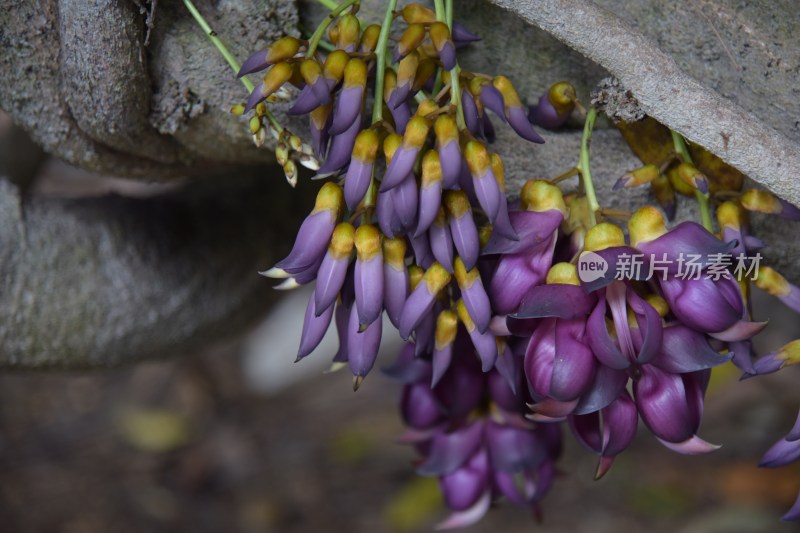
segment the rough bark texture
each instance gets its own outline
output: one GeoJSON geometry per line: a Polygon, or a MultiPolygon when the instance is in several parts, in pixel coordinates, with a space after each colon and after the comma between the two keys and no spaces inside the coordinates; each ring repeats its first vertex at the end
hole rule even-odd
{"type": "MultiPolygon", "coordinates": [[[[270,284],[254,274],[286,249],[307,206],[311,188],[290,195],[279,170],[269,166],[258,179],[242,169],[222,174],[219,169],[232,163],[269,163],[274,159],[270,150],[257,150],[250,141],[245,119],[229,115],[230,104],[244,100],[245,91],[179,1],[159,1],[149,47],[144,47],[145,17],[132,0],[43,0],[39,2],[0,0],[0,106],[47,151],[82,167],[113,175],[146,180],[213,175],[209,180],[165,198],[66,200],[22,197],[9,183],[0,185],[0,367],[96,366],[179,352],[262,314],[269,305],[270,284]]],[[[790,200],[800,200],[796,173],[800,151],[800,40],[800,22],[792,1],[695,0],[684,3],[556,0],[518,2],[491,0],[517,12],[533,25],[484,0],[456,1],[458,18],[485,39],[458,54],[465,67],[488,74],[504,73],[511,78],[524,101],[531,103],[552,83],[564,78],[576,84],[581,100],[610,70],[632,89],[648,112],[708,148],[790,200]]],[[[282,34],[298,32],[298,10],[294,2],[271,0],[197,0],[196,5],[240,60],[282,34]]],[[[577,161],[580,137],[579,124],[559,133],[547,133],[545,146],[531,146],[500,125],[494,149],[503,155],[512,190],[528,178],[556,176],[577,161]]],[[[593,171],[602,204],[632,210],[646,201],[646,190],[610,192],[615,179],[639,164],[616,131],[599,123],[592,147],[593,171]]],[[[754,216],[755,231],[772,245],[764,253],[795,282],[800,281],[798,225],[754,216]]],[[[303,26],[313,28],[323,13],[316,1],[300,0],[303,26]]],[[[363,0],[361,14],[369,21],[380,20],[383,2],[363,0]]],[[[14,171],[12,151],[0,172],[24,183],[29,170],[14,171]]],[[[683,200],[678,216],[695,217],[693,201],[683,200]]],[[[291,130],[302,133],[302,122],[289,122],[291,130]]]]}

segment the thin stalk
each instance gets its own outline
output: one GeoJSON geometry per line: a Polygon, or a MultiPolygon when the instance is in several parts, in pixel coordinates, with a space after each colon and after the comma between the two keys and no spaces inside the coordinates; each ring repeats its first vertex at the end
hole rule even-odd
{"type": "MultiPolygon", "coordinates": [[[[702,225],[710,232],[713,232],[713,224],[710,212],[708,195],[703,193],[699,190],[695,190],[695,197],[700,208],[702,225]]],[[[694,164],[689,152],[683,136],[673,130],[670,130],[672,136],[675,152],[682,161],[689,164],[694,164]]]]}
{"type": "Polygon", "coordinates": [[[592,227],[596,225],[596,213],[600,208],[596,195],[590,169],[590,145],[592,133],[597,114],[596,108],[592,107],[588,110],[581,140],[581,145],[578,168],[580,172],[585,192],[589,205],[589,214],[590,224],[592,227]]]}
{"type": "MultiPolygon", "coordinates": [[[[184,5],[207,36],[230,66],[234,73],[238,73],[241,67],[237,60],[217,36],[217,35],[197,9],[191,0],[183,0],[184,5]]],[[[267,108],[264,113],[271,125],[280,133],[284,129],[272,112],[267,108]]],[[[243,76],[239,79],[250,94],[255,88],[253,84],[246,76],[243,76]]]]}
{"type": "Polygon", "coordinates": [[[339,5],[339,3],[334,0],[317,0],[317,2],[327,9],[332,10],[336,9],[339,5]]]}
{"type": "MultiPolygon", "coordinates": [[[[461,103],[461,93],[459,76],[461,71],[457,62],[454,67],[450,70],[451,104],[455,107],[457,124],[458,128],[462,130],[466,129],[466,125],[463,110],[461,103]]],[[[434,1],[437,20],[446,23],[452,34],[453,6],[453,0],[436,0],[434,1]]]]}
{"type": "Polygon", "coordinates": [[[331,11],[318,26],[314,33],[309,40],[308,50],[305,56],[310,58],[313,57],[325,32],[332,22],[347,8],[355,4],[359,4],[361,0],[346,0],[340,4],[335,4],[331,9],[331,11]]]}
{"type": "Polygon", "coordinates": [[[381,30],[376,48],[376,76],[374,96],[374,104],[372,118],[373,124],[383,121],[383,102],[384,82],[386,62],[386,49],[389,35],[394,16],[397,0],[388,0],[381,30]]]}

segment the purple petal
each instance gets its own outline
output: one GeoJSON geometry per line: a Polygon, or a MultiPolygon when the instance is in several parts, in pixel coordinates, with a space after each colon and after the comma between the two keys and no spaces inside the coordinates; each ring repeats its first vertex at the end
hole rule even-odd
{"type": "Polygon", "coordinates": [[[437,530],[443,530],[467,527],[476,523],[488,512],[491,504],[491,491],[487,489],[473,506],[466,510],[453,513],[444,521],[438,524],[435,528],[437,530]]]}
{"type": "Polygon", "coordinates": [[[394,154],[388,166],[381,183],[380,189],[381,193],[390,190],[397,186],[411,174],[419,151],[417,148],[409,148],[401,145],[394,154]]]}
{"type": "Polygon", "coordinates": [[[473,218],[471,212],[467,212],[461,218],[453,217],[449,217],[450,230],[455,247],[459,255],[463,261],[467,270],[474,268],[478,258],[480,246],[478,232],[473,218]]]}
{"type": "Polygon", "coordinates": [[[446,225],[441,225],[435,222],[431,226],[428,232],[431,251],[435,260],[441,264],[448,272],[452,273],[454,256],[453,247],[453,241],[449,227],[446,225]]]}
{"type": "Polygon", "coordinates": [[[425,269],[429,268],[435,260],[430,245],[429,239],[427,233],[423,233],[423,234],[409,238],[414,252],[415,263],[425,269]]]}
{"type": "Polygon", "coordinates": [[[782,439],[777,442],[764,454],[759,463],[759,467],[774,468],[784,466],[800,459],[800,441],[790,441],[782,439]]]}
{"type": "Polygon", "coordinates": [[[544,280],[551,263],[546,256],[532,267],[529,257],[524,254],[515,254],[502,257],[498,263],[489,285],[489,293],[495,313],[502,314],[515,313],[525,295],[531,288],[544,280]]]}
{"type": "Polygon", "coordinates": [[[737,342],[747,340],[753,337],[765,328],[768,322],[753,322],[740,320],[735,323],[724,331],[708,333],[710,336],[725,342],[737,342]]]}
{"type": "Polygon", "coordinates": [[[641,369],[641,374],[638,380],[634,382],[634,394],[637,407],[644,422],[653,433],[662,440],[673,443],[681,443],[691,438],[694,433],[686,397],[686,392],[683,381],[679,375],[665,373],[651,365],[643,365],[641,369]]]}
{"type": "Polygon", "coordinates": [[[584,326],[583,321],[558,319],[555,328],[555,350],[549,396],[560,401],[570,401],[577,398],[585,392],[593,381],[597,364],[592,352],[582,341],[584,333],[584,326]]]}
{"type": "Polygon", "coordinates": [[[796,521],[800,519],[800,493],[795,502],[791,508],[781,517],[781,520],[786,522],[791,521],[796,521]]]}
{"type": "Polygon", "coordinates": [[[454,471],[463,465],[474,454],[481,442],[484,430],[483,423],[479,422],[474,422],[467,426],[448,433],[439,433],[433,439],[428,457],[417,467],[417,474],[422,475],[443,475],[454,471]]]}
{"type": "Polygon", "coordinates": [[[489,117],[488,113],[484,112],[481,118],[482,135],[489,143],[493,143],[496,138],[495,130],[491,120],[489,117]]]}
{"type": "Polygon", "coordinates": [[[527,251],[554,238],[554,234],[563,220],[563,214],[557,210],[549,210],[544,212],[514,211],[509,213],[511,224],[517,235],[517,239],[513,239],[495,232],[491,236],[486,245],[482,250],[482,255],[501,254],[513,254],[527,251]]]}
{"type": "Polygon", "coordinates": [[[298,361],[310,354],[319,344],[327,331],[333,316],[333,306],[329,307],[318,316],[315,309],[314,296],[312,295],[307,306],[303,326],[300,345],[296,361],[298,361]]]}
{"type": "Polygon", "coordinates": [[[331,141],[331,145],[326,158],[324,162],[318,171],[317,176],[326,176],[338,172],[350,161],[352,152],[356,138],[361,128],[361,118],[359,115],[346,131],[333,137],[331,141]]]}
{"type": "Polygon", "coordinates": [[[753,355],[752,342],[748,340],[731,343],[728,350],[733,354],[731,359],[735,366],[744,372],[750,374],[756,374],[753,363],[753,355]]]}
{"type": "Polygon", "coordinates": [[[430,428],[440,423],[443,417],[443,413],[442,408],[426,383],[411,384],[404,387],[401,399],[401,412],[406,425],[416,429],[425,429],[430,428]]]}
{"type": "Polygon", "coordinates": [[[337,363],[347,362],[348,355],[347,342],[347,331],[351,309],[348,306],[337,303],[335,306],[334,318],[335,316],[335,325],[339,341],[339,347],[336,354],[334,355],[333,362],[337,363]]]}
{"type": "MultiPolygon", "coordinates": [[[[725,294],[725,281],[729,278],[721,278],[718,283],[702,276],[700,279],[674,279],[660,280],[660,284],[664,297],[669,305],[670,309],[680,321],[699,331],[714,332],[723,332],[738,322],[742,313],[741,295],[737,307],[732,306],[725,294]]],[[[730,280],[733,284],[737,282],[730,280]]]]}
{"type": "Polygon", "coordinates": [[[414,330],[415,342],[416,345],[415,354],[418,357],[426,356],[430,354],[434,348],[435,340],[436,317],[440,311],[435,305],[433,311],[426,314],[414,330]]]}
{"type": "Polygon", "coordinates": [[[582,395],[578,404],[574,409],[575,414],[584,414],[597,411],[605,407],[617,398],[627,384],[628,376],[625,371],[615,370],[604,365],[598,365],[596,373],[593,382],[582,395]]]}
{"type": "Polygon", "coordinates": [[[493,231],[492,235],[496,235],[512,241],[518,241],[519,237],[512,225],[508,209],[508,204],[504,194],[500,204],[500,208],[496,217],[493,223],[493,231]]]}
{"type": "Polygon", "coordinates": [[[730,353],[726,356],[720,354],[711,347],[704,335],[688,327],[678,324],[674,324],[663,329],[663,339],[660,351],[650,363],[667,372],[674,374],[692,372],[717,366],[729,361],[733,357],[730,353]]]}
{"type": "Polygon", "coordinates": [[[432,374],[431,387],[435,387],[440,381],[449,367],[452,359],[453,351],[453,344],[448,344],[448,345],[435,349],[432,356],[432,365],[433,369],[432,374]]]}
{"type": "Polygon", "coordinates": [[[462,297],[470,317],[473,321],[478,332],[482,334],[487,332],[491,318],[491,305],[487,294],[479,277],[471,286],[461,288],[462,297]]]}
{"type": "Polygon", "coordinates": [[[572,319],[587,316],[592,309],[595,299],[590,295],[584,292],[581,287],[567,284],[550,284],[536,286],[528,290],[523,298],[518,311],[512,317],[517,318],[531,318],[554,317],[572,319]]]}
{"type": "Polygon", "coordinates": [[[540,144],[544,143],[545,141],[534,129],[529,120],[525,109],[521,107],[509,107],[506,112],[509,124],[519,136],[529,141],[540,144]]]}
{"type": "Polygon", "coordinates": [[[569,113],[560,116],[550,101],[547,92],[540,97],[536,106],[531,106],[529,112],[528,117],[531,123],[550,130],[558,129],[566,122],[569,117],[569,113]]]}
{"type": "Polygon", "coordinates": [[[459,44],[465,44],[478,41],[482,40],[479,36],[470,31],[462,24],[456,21],[452,22],[452,29],[451,34],[453,40],[459,44]]]}
{"type": "Polygon", "coordinates": [[[479,450],[466,465],[449,474],[440,477],[440,485],[447,507],[455,511],[463,511],[475,505],[486,491],[488,480],[489,469],[485,451],[479,450]]]}
{"type": "MultiPolygon", "coordinates": [[[[437,396],[446,407],[449,417],[456,420],[467,417],[480,403],[484,395],[486,384],[485,376],[482,372],[477,358],[471,357],[454,357],[447,370],[441,378],[434,390],[437,396]]],[[[471,349],[469,338],[464,335],[458,335],[453,351],[459,355],[471,349]]]]}
{"type": "Polygon", "coordinates": [[[419,213],[415,235],[420,235],[428,230],[435,219],[441,206],[442,185],[442,181],[437,181],[427,187],[421,187],[419,191],[419,213]]]}
{"type": "Polygon", "coordinates": [[[438,148],[438,152],[442,174],[442,183],[444,188],[449,189],[453,189],[457,188],[458,180],[462,167],[462,155],[457,141],[453,140],[438,148]]]}
{"type": "Polygon", "coordinates": [[[465,122],[468,129],[473,135],[477,136],[481,134],[481,129],[478,109],[472,95],[465,88],[462,92],[461,99],[465,122]]]}
{"type": "Polygon", "coordinates": [[[500,203],[505,201],[505,196],[501,194],[498,183],[490,169],[487,169],[486,173],[482,176],[472,176],[476,196],[479,204],[485,213],[490,222],[494,222],[500,209],[500,203]]]}
{"type": "Polygon", "coordinates": [[[413,175],[410,175],[392,190],[395,207],[400,222],[404,228],[409,229],[413,228],[416,222],[418,202],[418,188],[416,180],[413,175]]]}
{"type": "Polygon", "coordinates": [[[630,366],[631,362],[622,352],[617,344],[611,337],[606,326],[605,314],[606,312],[606,302],[605,298],[600,298],[599,302],[590,316],[587,322],[587,339],[595,355],[600,362],[607,367],[618,370],[622,370],[626,369],[630,366]]]}
{"type": "Polygon", "coordinates": [[[308,216],[303,222],[298,232],[293,248],[287,257],[276,264],[274,268],[282,269],[292,274],[303,271],[312,265],[324,255],[328,246],[336,224],[335,213],[329,210],[321,210],[308,216]]]}
{"type": "Polygon", "coordinates": [[[484,373],[488,372],[494,367],[498,357],[497,343],[496,338],[491,332],[481,333],[476,328],[468,332],[470,338],[481,361],[482,369],[484,373]]]}
{"type": "Polygon", "coordinates": [[[402,232],[402,225],[396,211],[393,196],[393,191],[388,191],[384,192],[379,192],[377,196],[376,207],[376,212],[378,220],[378,224],[383,234],[392,239],[395,238],[395,235],[402,232]]]}
{"type": "Polygon", "coordinates": [[[663,439],[659,438],[659,441],[668,448],[678,453],[685,455],[698,455],[708,453],[715,451],[721,447],[720,445],[715,445],[707,442],[695,435],[693,435],[685,441],[676,443],[667,441],[663,439]]]}
{"type": "Polygon", "coordinates": [[[294,103],[287,113],[290,115],[302,115],[307,114],[323,104],[320,100],[317,94],[312,87],[307,85],[301,91],[295,100],[294,103]]]}
{"type": "Polygon", "coordinates": [[[333,114],[333,120],[330,129],[330,135],[338,135],[348,130],[359,117],[362,110],[362,102],[364,94],[364,87],[357,84],[356,86],[346,87],[341,90],[333,114]]]}
{"type": "Polygon", "coordinates": [[[243,63],[237,74],[237,78],[241,78],[242,76],[263,70],[269,65],[267,58],[269,49],[265,49],[251,54],[243,63]]]}
{"type": "Polygon", "coordinates": [[[493,469],[508,472],[519,472],[523,470],[535,470],[545,458],[546,451],[539,437],[532,431],[518,428],[508,425],[501,425],[491,421],[487,423],[486,435],[490,460],[493,469]]]}
{"type": "Polygon", "coordinates": [[[431,294],[425,281],[419,283],[415,289],[407,299],[400,317],[398,330],[403,339],[408,339],[411,333],[420,323],[426,314],[430,313],[435,302],[435,294],[431,294]]]}
{"type": "Polygon", "coordinates": [[[391,366],[383,368],[382,372],[389,377],[404,384],[413,384],[425,380],[432,370],[430,364],[423,360],[415,357],[414,353],[415,349],[413,343],[409,342],[404,344],[397,357],[391,366]]]}
{"type": "Polygon", "coordinates": [[[390,106],[390,110],[395,126],[395,131],[400,134],[404,133],[408,122],[411,117],[411,111],[407,102],[402,102],[394,108],[390,106]]]}
{"type": "Polygon", "coordinates": [[[443,45],[441,50],[438,50],[439,58],[441,59],[443,68],[446,70],[450,70],[455,67],[456,63],[456,52],[454,44],[450,42],[445,42],[443,45]]]}
{"type": "Polygon", "coordinates": [[[380,315],[383,309],[384,290],[383,261],[381,253],[366,261],[356,260],[355,265],[355,299],[357,312],[361,326],[372,324],[380,315]]]}
{"type": "Polygon", "coordinates": [[[336,259],[329,251],[324,257],[316,276],[316,283],[314,296],[315,300],[315,308],[317,313],[321,314],[335,303],[336,298],[342,287],[348,270],[349,258],[341,259],[336,259]]]}
{"type": "Polygon", "coordinates": [[[504,99],[501,92],[491,84],[484,84],[480,90],[479,99],[485,108],[489,109],[505,122],[506,118],[505,113],[505,108],[504,99]]]}
{"type": "MultiPolygon", "coordinates": [[[[709,259],[712,255],[728,253],[736,246],[736,242],[723,242],[703,227],[695,222],[688,221],[677,225],[665,234],[651,241],[637,244],[637,248],[646,254],[660,258],[664,253],[669,258],[676,258],[676,250],[687,256],[696,254],[701,256],[699,263],[704,266],[709,263],[709,259]]],[[[668,266],[667,271],[672,274],[677,273],[679,265],[677,260],[673,260],[668,266]]]]}
{"type": "Polygon", "coordinates": [[[354,306],[351,312],[348,327],[348,364],[354,376],[364,378],[372,368],[376,360],[381,339],[382,329],[382,320],[378,319],[373,321],[367,328],[360,332],[360,322],[357,311],[354,306]]]}
{"type": "Polygon", "coordinates": [[[408,294],[409,288],[409,278],[407,269],[397,270],[391,265],[384,263],[384,300],[383,304],[386,310],[388,318],[395,327],[399,327],[400,316],[408,294]]]}
{"type": "Polygon", "coordinates": [[[347,207],[351,210],[354,210],[364,197],[369,187],[372,176],[373,164],[370,162],[363,162],[353,157],[346,174],[344,185],[344,195],[347,207]]]}

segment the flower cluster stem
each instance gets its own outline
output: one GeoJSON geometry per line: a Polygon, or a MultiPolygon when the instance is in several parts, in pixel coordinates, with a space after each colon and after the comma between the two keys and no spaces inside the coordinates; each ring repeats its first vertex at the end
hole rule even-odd
{"type": "Polygon", "coordinates": [[[387,5],[376,48],[376,74],[372,120],[373,124],[383,121],[383,101],[384,83],[386,63],[387,44],[389,35],[394,17],[397,0],[388,0],[387,5]]]}
{"type": "Polygon", "coordinates": [[[307,57],[313,57],[314,54],[327,29],[334,20],[347,8],[355,4],[360,4],[360,0],[346,0],[340,4],[331,4],[329,7],[328,3],[324,4],[332,10],[323,20],[309,39],[308,50],[306,54],[307,57]]]}
{"type": "MultiPolygon", "coordinates": [[[[454,67],[450,70],[450,100],[456,111],[456,118],[459,129],[466,129],[466,125],[461,102],[461,93],[459,76],[461,71],[457,62],[454,67]]],[[[452,33],[453,7],[453,0],[443,0],[435,0],[434,3],[437,21],[445,22],[452,33]]]]}
{"type": "Polygon", "coordinates": [[[592,133],[597,114],[596,108],[592,107],[587,112],[583,133],[582,135],[578,169],[581,175],[585,193],[589,204],[589,222],[592,227],[597,224],[596,213],[600,208],[596,195],[592,178],[590,166],[590,145],[592,133]]]}
{"type": "MultiPolygon", "coordinates": [[[[695,197],[700,208],[702,225],[710,232],[713,232],[713,224],[709,206],[708,195],[698,190],[695,190],[695,197]]],[[[676,153],[683,163],[694,164],[684,139],[682,135],[671,129],[671,133],[674,147],[676,153]]]]}
{"type": "MultiPolygon", "coordinates": [[[[224,44],[198,10],[191,0],[183,0],[184,5],[209,39],[214,45],[232,69],[234,73],[238,73],[240,69],[240,65],[233,55],[224,44]]],[[[279,133],[283,131],[283,127],[271,111],[267,108],[264,113],[270,123],[279,133]]],[[[254,89],[254,85],[246,76],[243,76],[239,79],[250,94],[254,89]]]]}

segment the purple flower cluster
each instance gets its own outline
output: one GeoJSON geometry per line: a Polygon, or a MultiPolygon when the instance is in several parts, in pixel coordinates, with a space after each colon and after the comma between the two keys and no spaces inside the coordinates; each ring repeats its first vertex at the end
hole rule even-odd
{"type": "MultiPolygon", "coordinates": [[[[289,113],[308,115],[313,149],[322,162],[317,177],[326,178],[288,256],[264,273],[286,288],[317,282],[305,313],[298,361],[313,352],[333,322],[341,343],[333,361],[350,368],[356,390],[375,365],[385,315],[407,342],[388,373],[403,384],[401,411],[408,430],[403,439],[419,452],[418,473],[438,477],[446,504],[454,513],[441,527],[458,527],[478,521],[497,497],[536,509],[553,482],[563,426],[600,459],[595,477],[603,476],[634,438],[639,420],[668,448],[689,455],[717,449],[697,436],[711,368],[732,360],[748,375],[765,373],[800,359],[794,346],[752,363],[750,340],[766,323],[752,321],[739,281],[724,268],[720,276],[684,279],[670,266],[662,279],[615,279],[622,257],[638,254],[673,261],[679,252],[703,255],[702,270],[717,267],[712,258],[755,251],[762,243],[747,234],[739,205],[729,202],[718,207],[722,239],[692,221],[667,229],[662,213],[649,205],[632,214],[626,229],[588,216],[586,196],[567,194],[551,182],[533,179],[525,184],[517,201],[507,199],[502,159],[486,145],[495,136],[490,112],[527,141],[543,142],[531,123],[554,129],[564,123],[576,104],[574,90],[566,83],[556,84],[529,110],[507,77],[487,77],[458,68],[455,49],[478,38],[456,23],[449,27],[427,9],[410,3],[399,14],[406,24],[393,50],[394,65],[379,81],[376,49],[386,32],[378,24],[362,28],[354,13],[340,14],[328,34],[335,49],[323,56],[307,43],[288,37],[246,60],[242,74],[269,69],[246,106],[253,108],[288,82],[300,90],[289,113]],[[608,274],[583,282],[576,265],[589,253],[609,266],[608,274]],[[365,105],[373,98],[380,107],[369,125],[365,105]]],[[[800,311],[800,291],[772,270],[760,285],[800,311]]],[[[769,453],[765,465],[783,464],[799,456],[795,430],[769,453]]],[[[652,181],[654,172],[627,177],[620,187],[652,181]]],[[[792,215],[791,206],[774,202],[763,209],[792,215]]]]}

